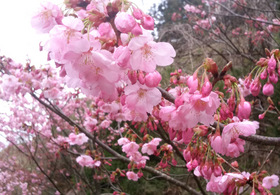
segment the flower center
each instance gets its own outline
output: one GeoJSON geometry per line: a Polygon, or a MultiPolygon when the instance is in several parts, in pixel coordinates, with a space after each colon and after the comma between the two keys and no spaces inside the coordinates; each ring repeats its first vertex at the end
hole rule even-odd
{"type": "Polygon", "coordinates": [[[151,46],[150,46],[146,44],[145,44],[142,49],[142,53],[143,57],[147,59],[151,58],[152,54],[151,50],[151,46]]]}

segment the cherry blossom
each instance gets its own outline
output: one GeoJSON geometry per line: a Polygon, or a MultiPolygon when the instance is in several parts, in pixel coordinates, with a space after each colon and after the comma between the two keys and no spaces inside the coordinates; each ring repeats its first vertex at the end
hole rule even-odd
{"type": "Polygon", "coordinates": [[[263,178],[262,185],[264,187],[269,190],[273,187],[275,187],[279,185],[279,177],[276,175],[270,175],[272,176],[267,176],[263,178]]]}
{"type": "Polygon", "coordinates": [[[41,7],[37,14],[32,17],[31,22],[32,27],[42,33],[47,33],[56,25],[62,24],[61,23],[61,19],[62,21],[63,16],[62,12],[58,6],[49,2],[45,2],[41,4],[41,7]]]}
{"type": "Polygon", "coordinates": [[[141,151],[143,152],[141,153],[147,153],[149,155],[155,154],[153,153],[157,150],[157,146],[160,144],[158,143],[162,140],[159,138],[154,138],[154,139],[149,142],[150,143],[145,143],[142,147],[141,151]]]}
{"type": "Polygon", "coordinates": [[[77,156],[76,161],[81,165],[79,166],[83,166],[84,168],[84,166],[92,168],[94,167],[98,167],[102,164],[101,163],[100,161],[94,161],[90,156],[86,155],[82,155],[78,157],[77,156]]]}
{"type": "Polygon", "coordinates": [[[88,137],[83,133],[80,133],[76,135],[77,134],[72,133],[69,135],[69,139],[68,141],[70,145],[81,145],[87,142],[88,141],[88,137]]]}
{"type": "Polygon", "coordinates": [[[146,33],[143,35],[141,35],[137,37],[132,38],[128,45],[128,49],[132,50],[132,54],[130,59],[130,63],[133,70],[141,70],[147,72],[154,72],[156,68],[156,65],[163,66],[167,66],[173,63],[173,59],[176,55],[174,48],[168,43],[163,42],[159,42],[157,43],[153,41],[153,38],[151,34],[146,33]]]}
{"type": "Polygon", "coordinates": [[[161,99],[161,94],[159,90],[155,88],[150,88],[145,86],[138,83],[135,83],[137,84],[127,86],[125,89],[126,100],[125,98],[126,105],[130,110],[134,110],[140,113],[144,113],[149,112],[147,113],[152,113],[153,107],[160,103],[161,99]]]}
{"type": "Polygon", "coordinates": [[[129,180],[138,181],[139,178],[137,174],[131,171],[128,171],[126,174],[126,175],[129,180]]]}

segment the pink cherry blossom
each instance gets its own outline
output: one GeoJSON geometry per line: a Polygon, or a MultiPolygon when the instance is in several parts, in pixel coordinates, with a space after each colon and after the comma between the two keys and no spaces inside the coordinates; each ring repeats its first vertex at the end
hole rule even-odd
{"type": "Polygon", "coordinates": [[[132,34],[134,34],[136,36],[142,35],[143,33],[143,31],[141,27],[137,22],[136,24],[132,30],[132,32],[131,30],[132,34]]]}
{"type": "MultiPolygon", "coordinates": [[[[245,97],[251,94],[250,93],[249,87],[248,89],[245,85],[245,83],[244,79],[239,78],[238,80],[239,82],[238,86],[240,90],[240,94],[241,93],[243,97],[245,97]]],[[[265,70],[264,72],[266,72],[265,70]]]]}
{"type": "Polygon", "coordinates": [[[226,146],[227,145],[223,145],[226,149],[225,153],[220,153],[234,158],[235,158],[239,156],[240,154],[240,152],[244,153],[244,149],[245,141],[240,139],[241,138],[236,138],[235,140],[231,140],[231,143],[226,146]]]}
{"type": "MultiPolygon", "coordinates": [[[[117,89],[115,83],[119,80],[120,76],[118,68],[114,61],[111,53],[105,50],[100,50],[102,51],[98,51],[86,52],[82,53],[69,64],[65,66],[67,74],[73,77],[82,80],[81,85],[83,92],[89,95],[99,96],[104,99],[110,101],[114,101],[117,97],[117,89]]],[[[73,54],[70,55],[73,56],[73,54]]]]}
{"type": "Polygon", "coordinates": [[[154,139],[149,142],[150,143],[145,143],[142,147],[141,151],[143,152],[141,153],[147,153],[149,155],[155,154],[153,153],[157,150],[157,146],[160,144],[158,143],[162,140],[159,138],[154,138],[154,139]]]}
{"type": "Polygon", "coordinates": [[[143,14],[142,10],[139,9],[133,6],[132,9],[133,7],[133,15],[136,19],[140,20],[143,16],[143,14]]]}
{"type": "Polygon", "coordinates": [[[136,37],[132,38],[128,45],[128,49],[132,50],[132,54],[130,59],[130,63],[133,70],[141,70],[147,72],[154,72],[156,68],[156,65],[163,66],[167,66],[173,63],[173,59],[176,55],[176,53],[173,47],[168,43],[163,42],[159,42],[157,43],[153,41],[153,38],[151,34],[146,33],[146,34],[136,37]]]}
{"type": "Polygon", "coordinates": [[[149,87],[157,87],[159,84],[162,78],[159,72],[157,71],[156,71],[152,73],[148,73],[145,77],[145,85],[149,87]]]}
{"type": "Polygon", "coordinates": [[[136,23],[135,19],[129,14],[126,12],[120,12],[116,15],[115,22],[114,20],[116,27],[120,32],[125,33],[131,32],[131,30],[135,27],[136,23]]]}
{"type": "Polygon", "coordinates": [[[274,86],[270,83],[269,82],[267,83],[263,86],[263,94],[267,96],[270,96],[274,94],[274,86]]]}
{"type": "Polygon", "coordinates": [[[170,118],[169,122],[169,126],[175,130],[179,130],[183,131],[188,128],[192,128],[197,125],[198,122],[202,123],[205,125],[213,124],[214,120],[214,116],[213,116],[220,104],[220,100],[217,94],[212,91],[209,96],[203,97],[198,90],[193,94],[185,93],[181,96],[176,99],[182,98],[182,102],[175,111],[172,107],[167,110],[165,109],[159,113],[163,120],[170,118]]]}
{"type": "Polygon", "coordinates": [[[131,51],[126,47],[128,46],[120,46],[116,48],[115,49],[113,54],[113,58],[117,61],[116,62],[120,67],[124,68],[128,68],[130,67],[130,63],[129,60],[130,62],[131,51]]]}
{"type": "Polygon", "coordinates": [[[85,120],[84,126],[85,126],[87,130],[91,132],[94,131],[98,122],[96,119],[91,117],[87,116],[85,120]]]}
{"type": "Polygon", "coordinates": [[[268,64],[268,71],[270,72],[275,70],[276,66],[276,61],[274,57],[274,55],[269,59],[268,64]]]}
{"type": "Polygon", "coordinates": [[[154,30],[154,19],[152,17],[148,15],[144,15],[141,20],[141,24],[144,29],[149,30],[154,30]]]}
{"type": "Polygon", "coordinates": [[[76,135],[77,134],[72,133],[70,134],[69,135],[69,139],[68,141],[70,145],[81,145],[87,142],[88,141],[88,137],[83,133],[80,133],[76,135]]]}
{"type": "Polygon", "coordinates": [[[278,82],[278,76],[275,71],[273,71],[269,73],[269,81],[275,84],[278,82]]]}
{"type": "Polygon", "coordinates": [[[67,17],[65,17],[62,21],[63,25],[56,25],[49,33],[50,38],[49,39],[44,46],[44,50],[48,51],[49,53],[50,58],[56,62],[56,63],[63,64],[69,62],[69,59],[65,59],[65,55],[70,52],[79,54],[83,52],[87,52],[90,48],[90,44],[87,38],[88,37],[83,36],[80,31],[84,28],[84,24],[83,23],[80,19],[71,16],[67,17]]]}
{"type": "Polygon", "coordinates": [[[138,151],[139,147],[140,146],[136,143],[134,142],[130,142],[122,146],[122,151],[124,152],[129,156],[131,156],[138,151]]]}
{"type": "Polygon", "coordinates": [[[128,179],[129,180],[138,181],[139,178],[137,174],[131,171],[128,171],[126,174],[126,175],[128,179]]]}
{"type": "Polygon", "coordinates": [[[208,77],[207,79],[204,83],[201,89],[201,93],[203,97],[208,96],[209,96],[209,95],[212,90],[212,84],[209,82],[208,77]]]}
{"type": "Polygon", "coordinates": [[[108,41],[108,42],[112,41],[111,42],[116,40],[116,35],[110,23],[106,22],[107,23],[101,23],[98,28],[99,35],[99,39],[100,39],[105,42],[108,41]]]}
{"type": "Polygon", "coordinates": [[[125,95],[127,95],[125,102],[126,102],[126,106],[131,110],[134,110],[141,113],[152,113],[153,107],[160,103],[161,101],[161,94],[159,90],[155,88],[150,88],[145,86],[138,83],[135,83],[137,84],[127,86],[125,89],[125,95]]]}
{"type": "Polygon", "coordinates": [[[191,93],[191,94],[195,92],[197,90],[198,86],[198,80],[196,76],[196,74],[193,74],[195,75],[189,77],[187,81],[187,84],[189,88],[189,93],[191,93]]]}
{"type": "Polygon", "coordinates": [[[82,155],[78,157],[77,156],[76,160],[78,164],[79,162],[80,166],[84,167],[84,166],[92,168],[94,167],[98,167],[102,164],[101,163],[100,161],[96,161],[91,158],[90,156],[86,155],[82,155]]]}
{"type": "Polygon", "coordinates": [[[32,27],[42,33],[47,33],[56,25],[61,24],[61,21],[63,17],[62,11],[60,10],[58,6],[49,2],[45,2],[41,4],[41,7],[37,14],[32,17],[31,22],[32,27]]]}
{"type": "Polygon", "coordinates": [[[237,113],[238,118],[242,121],[244,119],[249,119],[249,118],[251,114],[251,104],[247,101],[245,101],[242,97],[241,101],[238,106],[238,115],[237,113]]]}
{"type": "Polygon", "coordinates": [[[61,89],[60,91],[57,87],[53,87],[53,88],[45,90],[43,93],[44,93],[44,97],[46,98],[55,99],[60,97],[61,95],[61,89]]]}
{"type": "Polygon", "coordinates": [[[129,143],[131,143],[129,142],[131,141],[126,138],[120,138],[118,141],[118,143],[120,146],[125,145],[129,143]]]}
{"type": "Polygon", "coordinates": [[[222,137],[224,144],[224,146],[228,146],[232,138],[233,139],[237,139],[239,136],[240,135],[248,136],[256,134],[256,129],[260,128],[259,127],[259,122],[255,121],[251,122],[251,121],[244,120],[241,122],[236,122],[230,123],[224,127],[222,137]]]}
{"type": "Polygon", "coordinates": [[[257,96],[259,93],[261,89],[261,84],[259,80],[259,78],[258,78],[254,79],[255,80],[251,83],[250,87],[250,91],[253,96],[257,96]]]}
{"type": "Polygon", "coordinates": [[[275,187],[279,185],[279,177],[276,175],[270,175],[272,176],[267,176],[263,178],[262,185],[264,187],[269,190],[273,187],[275,187]]]}
{"type": "Polygon", "coordinates": [[[227,174],[220,176],[216,177],[214,176],[216,175],[212,174],[210,180],[207,184],[206,189],[208,191],[219,193],[221,193],[230,194],[234,188],[235,186],[234,182],[241,180],[248,180],[242,174],[236,173],[225,173],[227,174]]]}
{"type": "Polygon", "coordinates": [[[1,84],[1,88],[2,88],[4,93],[7,94],[13,94],[17,92],[18,92],[19,88],[20,88],[21,84],[19,81],[19,79],[12,75],[4,74],[1,79],[2,83],[1,84]]]}
{"type": "Polygon", "coordinates": [[[211,142],[211,146],[215,152],[222,154],[225,154],[226,150],[225,146],[224,148],[223,145],[223,141],[221,136],[213,136],[210,138],[211,142]]]}
{"type": "Polygon", "coordinates": [[[132,161],[136,163],[138,165],[140,166],[138,167],[145,167],[147,159],[148,161],[149,159],[149,157],[145,156],[141,156],[143,155],[139,152],[137,150],[134,154],[129,157],[130,161],[132,161]]]}

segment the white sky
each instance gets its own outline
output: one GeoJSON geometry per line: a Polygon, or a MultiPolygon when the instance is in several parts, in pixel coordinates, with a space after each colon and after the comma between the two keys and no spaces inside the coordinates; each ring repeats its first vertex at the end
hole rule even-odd
{"type": "MultiPolygon", "coordinates": [[[[41,2],[45,1],[47,0],[4,0],[0,5],[0,23],[1,27],[0,34],[0,55],[4,55],[13,59],[17,62],[25,63],[28,56],[31,60],[33,64],[46,64],[46,53],[39,51],[39,42],[43,39],[44,35],[38,33],[31,27],[30,20],[33,14],[39,7],[41,2]]],[[[154,3],[160,2],[160,0],[131,0],[135,3],[147,13],[149,9],[154,3]]],[[[63,0],[48,0],[58,4],[63,2],[63,0]]]]}

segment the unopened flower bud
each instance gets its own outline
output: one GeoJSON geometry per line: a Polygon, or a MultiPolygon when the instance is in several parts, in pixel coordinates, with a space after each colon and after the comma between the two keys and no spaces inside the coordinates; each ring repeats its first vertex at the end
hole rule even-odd
{"type": "Polygon", "coordinates": [[[275,70],[276,66],[276,61],[274,57],[274,55],[269,59],[268,64],[268,69],[271,70],[275,70]]]}
{"type": "Polygon", "coordinates": [[[274,94],[274,86],[270,83],[266,83],[263,87],[263,94],[267,96],[270,96],[274,94]]]}
{"type": "Polygon", "coordinates": [[[155,72],[149,73],[145,76],[145,85],[149,87],[157,87],[159,84],[162,78],[159,72],[157,71],[153,71],[155,72]]]}
{"type": "Polygon", "coordinates": [[[141,71],[139,71],[138,74],[138,80],[140,84],[144,85],[145,83],[145,76],[143,72],[141,71]]]}
{"type": "Polygon", "coordinates": [[[143,33],[142,29],[138,23],[136,23],[136,24],[132,30],[131,32],[136,36],[140,35],[144,34],[143,33]]]}
{"type": "Polygon", "coordinates": [[[264,80],[267,78],[267,70],[266,69],[261,73],[260,77],[263,81],[264,80]]]}
{"type": "Polygon", "coordinates": [[[187,84],[189,88],[189,93],[191,94],[195,92],[197,90],[198,86],[198,78],[197,80],[195,73],[194,75],[189,77],[187,81],[187,84]]]}
{"type": "Polygon", "coordinates": [[[265,117],[265,113],[261,114],[257,117],[261,120],[265,117]]]}
{"type": "Polygon", "coordinates": [[[142,19],[143,15],[143,14],[142,10],[141,10],[137,8],[133,7],[133,16],[138,20],[142,19]]]}
{"type": "Polygon", "coordinates": [[[278,77],[275,72],[276,71],[271,72],[269,75],[269,79],[272,83],[276,84],[278,81],[278,77]]]}
{"type": "Polygon", "coordinates": [[[131,82],[131,84],[135,84],[137,81],[137,72],[135,71],[129,71],[128,73],[128,77],[131,82]]]}
{"type": "Polygon", "coordinates": [[[142,18],[141,22],[141,26],[142,25],[144,29],[149,30],[154,30],[154,20],[151,16],[147,15],[146,15],[142,18]]]}
{"type": "Polygon", "coordinates": [[[259,93],[261,88],[261,84],[259,80],[259,77],[258,77],[251,83],[250,88],[251,93],[253,96],[257,96],[259,93]]]}
{"type": "Polygon", "coordinates": [[[115,22],[114,20],[117,29],[121,32],[126,33],[131,32],[131,31],[134,27],[136,24],[136,22],[134,18],[129,14],[125,12],[120,12],[116,15],[115,22]]]}
{"type": "Polygon", "coordinates": [[[242,121],[244,119],[249,119],[249,118],[251,114],[251,104],[247,101],[243,100],[245,99],[243,97],[242,99],[238,106],[238,115],[237,113],[238,118],[242,121]]]}
{"type": "Polygon", "coordinates": [[[201,89],[201,93],[203,97],[209,96],[210,92],[211,94],[212,88],[212,84],[208,81],[210,80],[206,79],[201,89]]]}

